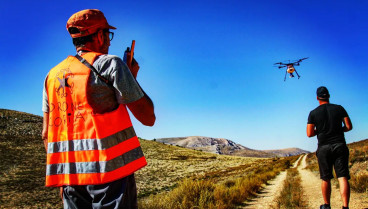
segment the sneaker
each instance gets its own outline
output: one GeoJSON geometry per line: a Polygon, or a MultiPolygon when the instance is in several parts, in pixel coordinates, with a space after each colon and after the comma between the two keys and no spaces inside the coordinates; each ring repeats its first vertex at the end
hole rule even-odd
{"type": "Polygon", "coordinates": [[[320,206],[320,209],[331,209],[330,205],[328,204],[324,204],[320,206]]]}

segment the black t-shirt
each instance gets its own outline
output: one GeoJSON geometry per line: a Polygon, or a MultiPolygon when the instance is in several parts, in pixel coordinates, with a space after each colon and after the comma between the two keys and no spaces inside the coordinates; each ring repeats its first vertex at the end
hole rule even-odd
{"type": "Polygon", "coordinates": [[[345,117],[349,117],[346,111],[342,106],[333,104],[324,104],[319,106],[310,112],[308,119],[308,124],[314,124],[316,128],[316,132],[318,140],[318,146],[329,144],[339,143],[341,142],[346,143],[345,140],[343,128],[343,121],[345,117]]]}

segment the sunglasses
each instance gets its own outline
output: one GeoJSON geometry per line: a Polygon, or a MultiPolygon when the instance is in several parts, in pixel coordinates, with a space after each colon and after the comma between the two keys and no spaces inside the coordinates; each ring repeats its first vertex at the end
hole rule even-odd
{"type": "Polygon", "coordinates": [[[109,33],[109,40],[112,41],[114,37],[114,33],[109,31],[110,30],[107,29],[103,30],[104,32],[109,33]]]}

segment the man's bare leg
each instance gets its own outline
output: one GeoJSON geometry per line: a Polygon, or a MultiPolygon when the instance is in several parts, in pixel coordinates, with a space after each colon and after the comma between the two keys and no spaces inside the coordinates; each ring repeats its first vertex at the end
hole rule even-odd
{"type": "Polygon", "coordinates": [[[331,184],[330,180],[322,180],[321,188],[322,190],[322,194],[325,204],[330,204],[331,190],[331,184]]]}
{"type": "Polygon", "coordinates": [[[342,196],[343,205],[344,207],[348,207],[349,203],[350,195],[350,186],[347,178],[345,177],[341,177],[339,178],[338,178],[340,190],[341,198],[342,196]]]}

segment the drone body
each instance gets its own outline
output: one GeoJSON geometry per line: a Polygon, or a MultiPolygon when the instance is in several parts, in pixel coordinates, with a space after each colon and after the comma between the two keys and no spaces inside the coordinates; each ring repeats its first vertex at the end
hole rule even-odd
{"type": "Polygon", "coordinates": [[[295,72],[298,77],[299,80],[300,76],[296,70],[294,66],[299,66],[301,61],[306,60],[304,59],[308,59],[308,57],[304,58],[303,58],[293,62],[288,61],[290,62],[286,63],[280,62],[273,64],[275,65],[279,65],[278,68],[280,69],[286,67],[285,77],[284,78],[284,82],[286,79],[286,74],[288,73],[290,74],[290,78],[294,77],[293,73],[295,72]]]}

